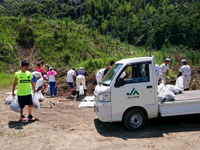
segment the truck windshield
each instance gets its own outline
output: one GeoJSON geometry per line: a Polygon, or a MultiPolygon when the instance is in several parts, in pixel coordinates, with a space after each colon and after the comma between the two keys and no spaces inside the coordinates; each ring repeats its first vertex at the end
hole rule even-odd
{"type": "Polygon", "coordinates": [[[112,67],[112,69],[111,67],[105,76],[102,81],[102,84],[106,86],[109,86],[115,76],[119,70],[122,66],[124,64],[114,64],[112,67]]]}

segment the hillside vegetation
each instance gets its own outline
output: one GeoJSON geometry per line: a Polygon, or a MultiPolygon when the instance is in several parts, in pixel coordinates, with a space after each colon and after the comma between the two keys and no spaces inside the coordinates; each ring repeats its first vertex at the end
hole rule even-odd
{"type": "Polygon", "coordinates": [[[65,67],[69,68],[73,66],[77,67],[84,66],[88,72],[94,72],[98,69],[107,67],[107,66],[112,59],[116,61],[120,59],[132,57],[155,55],[157,63],[160,64],[163,62],[164,58],[168,57],[172,58],[172,66],[178,62],[183,58],[187,58],[191,61],[190,63],[194,65],[199,65],[200,61],[200,53],[184,47],[183,46],[167,48],[163,47],[160,51],[147,51],[145,48],[132,46],[125,42],[122,42],[118,39],[111,40],[111,36],[103,36],[98,34],[98,31],[89,29],[84,26],[78,25],[68,19],[62,20],[57,20],[37,19],[5,17],[1,17],[0,20],[0,40],[1,72],[8,71],[8,65],[12,64],[11,68],[15,70],[19,69],[19,63],[21,59],[29,59],[29,61],[34,60],[34,68],[35,70],[36,63],[42,60],[50,64],[54,67],[59,68],[65,67]],[[30,59],[30,56],[35,57],[30,59]],[[35,55],[30,54],[34,53],[35,55]]]}

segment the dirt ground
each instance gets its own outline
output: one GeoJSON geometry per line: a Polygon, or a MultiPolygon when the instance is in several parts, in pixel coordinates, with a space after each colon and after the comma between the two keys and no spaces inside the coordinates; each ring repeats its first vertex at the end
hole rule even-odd
{"type": "MultiPolygon", "coordinates": [[[[80,101],[67,101],[64,97],[52,98],[45,98],[45,101],[41,103],[41,109],[33,109],[33,114],[37,119],[36,121],[31,123],[27,122],[19,122],[19,114],[10,110],[8,105],[4,105],[4,99],[8,96],[4,93],[12,91],[9,88],[8,90],[0,91],[0,150],[19,150],[23,149],[36,150],[70,150],[74,149],[77,150],[81,149],[90,150],[98,150],[103,149],[110,150],[114,149],[131,150],[189,150],[200,149],[200,120],[197,115],[176,117],[157,119],[151,119],[142,131],[133,132],[127,131],[124,127],[122,123],[104,123],[99,121],[96,116],[93,108],[78,108],[80,101]],[[49,102],[55,103],[51,109],[49,102]]],[[[25,110],[25,115],[27,118],[27,107],[25,110]]]]}

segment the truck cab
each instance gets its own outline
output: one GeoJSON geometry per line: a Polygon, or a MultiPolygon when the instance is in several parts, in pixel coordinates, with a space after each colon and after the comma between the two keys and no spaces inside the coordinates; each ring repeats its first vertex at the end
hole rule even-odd
{"type": "Polygon", "coordinates": [[[96,114],[102,122],[114,122],[123,121],[125,127],[129,130],[138,130],[143,128],[147,120],[148,119],[157,117],[160,112],[162,117],[166,116],[170,116],[200,113],[200,91],[186,91],[179,95],[176,95],[174,101],[167,101],[162,103],[158,102],[157,84],[155,68],[155,60],[154,56],[150,57],[144,57],[125,59],[119,61],[115,63],[102,80],[101,84],[96,86],[94,93],[95,101],[94,106],[96,114]],[[122,75],[125,71],[126,76],[122,78],[122,75]]]}
{"type": "Polygon", "coordinates": [[[103,79],[101,84],[96,86],[94,93],[95,99],[95,111],[99,119],[103,122],[112,122],[121,121],[125,119],[128,123],[124,125],[129,129],[135,129],[141,128],[145,124],[146,118],[153,118],[157,117],[158,113],[158,108],[157,87],[155,71],[155,61],[154,57],[143,57],[141,58],[134,58],[126,59],[116,62],[103,79]],[[121,76],[126,71],[126,76],[122,79],[121,76]]]}

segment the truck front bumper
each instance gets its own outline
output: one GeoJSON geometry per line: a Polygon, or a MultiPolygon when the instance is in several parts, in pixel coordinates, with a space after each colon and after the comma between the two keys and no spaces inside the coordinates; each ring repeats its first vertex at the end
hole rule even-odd
{"type": "Polygon", "coordinates": [[[101,120],[103,122],[112,122],[111,115],[112,114],[111,111],[111,102],[103,102],[95,101],[94,106],[95,112],[96,114],[100,121],[101,120]]]}

